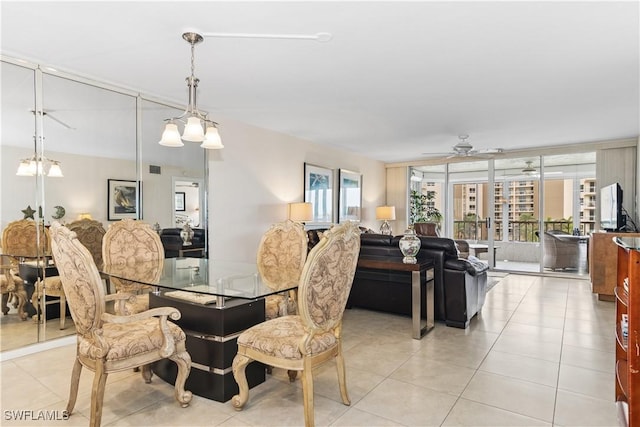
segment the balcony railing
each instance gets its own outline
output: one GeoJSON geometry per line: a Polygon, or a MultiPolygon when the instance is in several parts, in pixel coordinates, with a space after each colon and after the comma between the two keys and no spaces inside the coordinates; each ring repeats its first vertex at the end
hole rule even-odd
{"type": "MultiPolygon", "coordinates": [[[[488,240],[488,233],[485,221],[463,220],[454,220],[454,231],[453,235],[455,239],[476,240],[488,240]]],[[[539,240],[535,232],[540,230],[538,221],[516,221],[510,220],[508,223],[508,232],[507,236],[509,241],[528,242],[538,242],[539,240]]],[[[560,230],[570,234],[573,234],[573,222],[567,221],[543,221],[543,227],[545,231],[552,230],[560,230]]],[[[581,235],[585,235],[591,232],[594,228],[594,220],[582,220],[579,225],[579,231],[581,235]]],[[[502,226],[502,222],[496,222],[494,230],[494,240],[499,241],[503,240],[504,231],[502,226]]]]}

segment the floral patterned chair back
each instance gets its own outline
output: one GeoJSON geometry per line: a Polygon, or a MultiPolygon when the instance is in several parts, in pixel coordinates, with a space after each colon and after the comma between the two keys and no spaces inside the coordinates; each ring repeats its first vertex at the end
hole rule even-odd
{"type": "Polygon", "coordinates": [[[350,404],[346,386],[345,367],[341,341],[342,318],[355,273],[360,247],[360,231],[354,223],[348,222],[333,227],[325,233],[319,243],[309,252],[301,275],[298,302],[299,314],[278,317],[253,326],[240,334],[237,341],[238,351],[233,362],[233,375],[239,386],[239,394],[232,398],[232,405],[239,410],[243,408],[249,398],[249,389],[245,371],[248,364],[254,360],[291,371],[302,372],[302,382],[305,426],[314,426],[313,387],[313,368],[330,360],[336,359],[339,386],[343,403],[350,404]]]}
{"type": "Polygon", "coordinates": [[[310,254],[302,273],[300,285],[298,292],[300,315],[307,331],[312,333],[319,332],[334,331],[340,325],[355,273],[360,247],[360,233],[358,227],[348,222],[345,226],[334,227],[324,234],[323,238],[310,254]]]}
{"type": "Polygon", "coordinates": [[[79,241],[88,249],[92,256],[96,265],[100,268],[103,264],[102,251],[102,246],[103,238],[106,232],[101,222],[94,220],[86,218],[74,221],[67,224],[67,228],[75,232],[79,241]]]}
{"type": "MultiPolygon", "coordinates": [[[[267,286],[274,290],[289,288],[299,284],[301,274],[307,255],[307,235],[302,224],[290,220],[274,224],[270,228],[262,237],[257,252],[257,267],[263,281],[267,286]]],[[[296,304],[295,292],[289,297],[282,295],[273,295],[266,298],[266,318],[269,319],[288,314],[296,314],[296,304]]]]}
{"type": "Polygon", "coordinates": [[[0,287],[2,294],[2,309],[3,313],[7,314],[9,310],[7,305],[7,301],[14,296],[17,300],[16,307],[18,311],[18,315],[25,321],[28,316],[25,310],[27,299],[27,293],[21,280],[14,280],[17,275],[17,267],[19,262],[23,261],[23,257],[31,260],[26,262],[33,262],[40,263],[35,258],[46,255],[50,255],[50,241],[48,229],[43,226],[37,228],[37,224],[34,220],[26,219],[11,222],[6,226],[2,233],[2,253],[6,256],[2,257],[8,261],[11,271],[5,270],[4,286],[0,287]]]}
{"type": "Polygon", "coordinates": [[[99,337],[93,336],[100,330],[102,323],[101,317],[104,312],[105,304],[105,293],[99,272],[88,249],[65,227],[54,223],[53,230],[53,251],[58,271],[68,300],[70,312],[75,323],[80,343],[100,343],[99,337]]]}
{"type": "Polygon", "coordinates": [[[48,230],[44,227],[37,229],[35,221],[26,219],[10,222],[3,231],[2,236],[2,250],[3,254],[34,258],[38,256],[50,254],[50,243],[48,230]],[[37,242],[41,242],[39,246],[37,242]]]}
{"type": "MultiPolygon", "coordinates": [[[[110,225],[103,238],[102,255],[104,264],[125,266],[135,264],[148,266],[152,271],[147,273],[136,271],[141,280],[145,279],[152,280],[157,274],[161,273],[164,256],[164,249],[160,238],[156,231],[148,224],[138,220],[125,219],[110,225]]],[[[140,293],[151,288],[147,286],[143,286],[114,278],[110,278],[115,287],[117,292],[140,293]]]]}

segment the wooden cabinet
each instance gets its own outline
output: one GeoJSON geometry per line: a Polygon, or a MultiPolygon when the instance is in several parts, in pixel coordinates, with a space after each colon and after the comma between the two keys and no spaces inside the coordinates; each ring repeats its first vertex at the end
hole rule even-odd
{"type": "Polygon", "coordinates": [[[617,281],[614,291],[616,302],[616,363],[615,400],[618,407],[618,415],[622,425],[640,426],[640,238],[621,238],[617,243],[617,281]]]}
{"type": "Polygon", "coordinates": [[[618,252],[617,247],[613,240],[614,237],[640,237],[640,233],[617,233],[595,232],[591,234],[589,245],[589,269],[592,286],[592,292],[597,293],[599,300],[614,301],[614,289],[616,285],[618,252]]]}

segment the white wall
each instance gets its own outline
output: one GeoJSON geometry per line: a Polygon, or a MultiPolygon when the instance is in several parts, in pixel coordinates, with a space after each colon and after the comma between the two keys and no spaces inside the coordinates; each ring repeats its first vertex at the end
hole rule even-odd
{"type": "Polygon", "coordinates": [[[219,151],[209,151],[209,220],[210,258],[251,262],[255,260],[257,247],[261,236],[271,224],[287,219],[287,203],[304,201],[304,162],[333,169],[347,169],[362,173],[362,225],[375,229],[380,228],[375,218],[375,207],[385,203],[385,171],[383,162],[368,159],[344,151],[317,145],[304,140],[229,120],[221,120],[220,132],[225,148],[219,151]]]}

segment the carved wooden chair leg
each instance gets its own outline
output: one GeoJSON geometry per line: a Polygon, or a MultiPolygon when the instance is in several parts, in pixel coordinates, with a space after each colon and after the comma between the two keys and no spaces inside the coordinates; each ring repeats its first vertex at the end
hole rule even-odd
{"type": "Polygon", "coordinates": [[[305,426],[314,426],[314,401],[313,378],[311,364],[310,362],[304,361],[305,367],[302,373],[303,402],[304,406],[304,410],[305,426]]]}
{"type": "Polygon", "coordinates": [[[142,371],[142,376],[146,384],[147,383],[148,384],[152,382],[151,380],[153,375],[153,373],[151,369],[151,365],[147,364],[143,365],[141,369],[139,368],[135,368],[142,371]]]}
{"type": "Polygon", "coordinates": [[[9,308],[7,303],[8,303],[10,293],[6,293],[4,294],[2,294],[1,303],[1,308],[4,315],[7,315],[10,309],[9,308]]]}
{"type": "Polygon", "coordinates": [[[68,415],[71,415],[75,405],[77,397],[79,386],[79,381],[81,373],[83,367],[77,357],[74,362],[71,379],[69,399],[66,409],[68,415]]]}
{"type": "Polygon", "coordinates": [[[336,362],[338,377],[339,386],[343,403],[346,405],[350,405],[350,401],[347,390],[346,382],[346,378],[344,358],[342,353],[342,349],[340,348],[336,357],[336,362]]]}
{"type": "Polygon", "coordinates": [[[178,371],[174,387],[176,400],[178,400],[183,408],[188,406],[192,398],[192,392],[186,391],[184,387],[191,368],[191,359],[189,353],[185,350],[168,358],[177,364],[178,371]]]}
{"type": "Polygon", "coordinates": [[[104,367],[100,364],[96,368],[91,395],[91,408],[90,427],[100,427],[103,405],[105,386],[108,374],[104,372],[104,367]]]}
{"type": "Polygon", "coordinates": [[[60,330],[62,330],[65,328],[66,312],[66,298],[63,292],[60,296],[60,302],[59,300],[60,308],[60,330]]]}
{"type": "Polygon", "coordinates": [[[239,394],[232,397],[232,405],[237,410],[241,410],[248,400],[249,394],[249,389],[245,371],[246,367],[251,360],[249,357],[243,355],[237,354],[234,358],[232,365],[234,378],[239,387],[239,394]]]}
{"type": "Polygon", "coordinates": [[[16,295],[18,301],[17,306],[18,313],[20,317],[22,320],[26,320],[28,316],[24,309],[27,299],[27,294],[24,288],[19,288],[21,289],[16,289],[15,293],[15,297],[16,295]]]}

